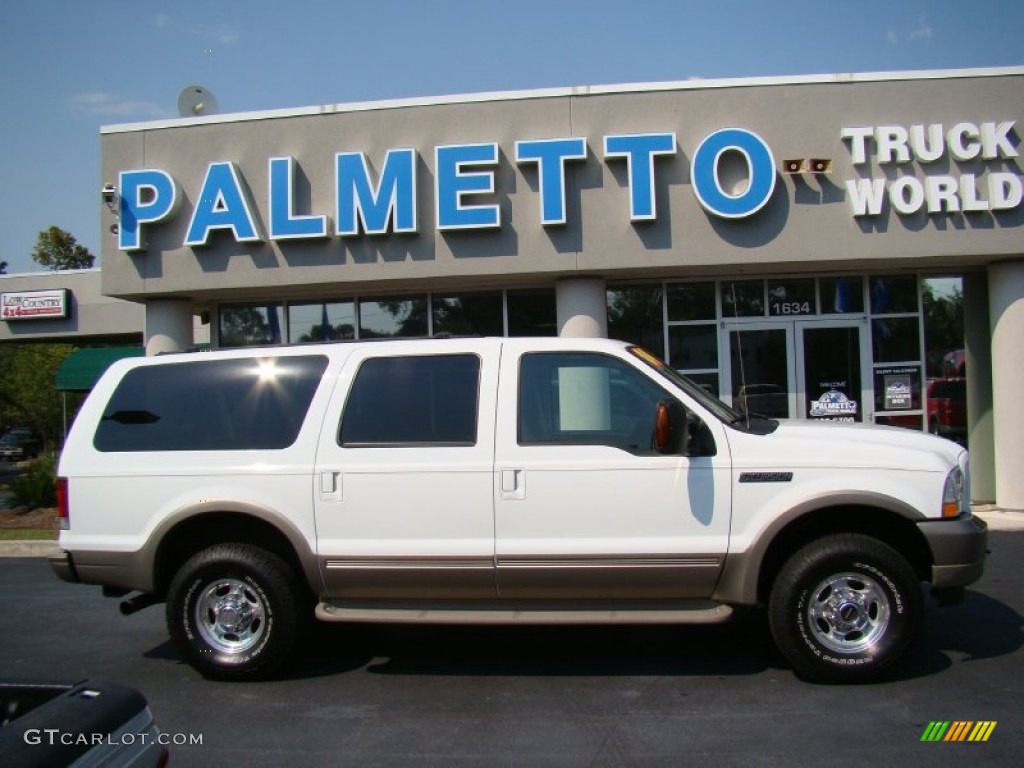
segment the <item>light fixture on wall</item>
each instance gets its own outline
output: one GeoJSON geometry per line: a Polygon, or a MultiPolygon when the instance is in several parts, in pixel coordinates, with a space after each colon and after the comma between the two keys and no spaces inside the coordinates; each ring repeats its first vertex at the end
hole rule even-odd
{"type": "Polygon", "coordinates": [[[801,158],[797,159],[790,159],[784,160],[782,164],[783,172],[788,175],[793,175],[805,172],[807,167],[806,165],[807,161],[804,159],[801,158]]]}
{"type": "Polygon", "coordinates": [[[833,164],[832,159],[814,158],[809,160],[810,166],[810,170],[812,174],[827,174],[832,172],[833,164]]]}
{"type": "Polygon", "coordinates": [[[117,191],[113,184],[108,182],[104,184],[101,191],[101,195],[103,203],[113,210],[118,200],[118,196],[117,191]]]}

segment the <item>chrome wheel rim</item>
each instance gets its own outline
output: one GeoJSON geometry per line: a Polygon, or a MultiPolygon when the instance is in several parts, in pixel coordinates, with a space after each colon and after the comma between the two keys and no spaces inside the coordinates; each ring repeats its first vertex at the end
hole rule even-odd
{"type": "Polygon", "coordinates": [[[872,578],[860,573],[845,572],[830,576],[819,583],[812,593],[807,609],[808,624],[815,638],[819,643],[835,653],[847,655],[861,653],[875,647],[885,634],[890,618],[889,599],[880,584],[872,578]]]}
{"type": "Polygon", "coordinates": [[[240,654],[250,649],[258,643],[264,634],[266,625],[266,607],[256,591],[247,583],[238,579],[226,578],[212,583],[205,588],[197,601],[195,611],[197,628],[203,640],[217,652],[228,654],[240,654]]]}

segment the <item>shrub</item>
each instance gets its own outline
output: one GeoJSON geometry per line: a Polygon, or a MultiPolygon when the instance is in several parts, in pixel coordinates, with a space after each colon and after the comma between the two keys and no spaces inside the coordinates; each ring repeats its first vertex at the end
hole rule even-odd
{"type": "Polygon", "coordinates": [[[56,507],[56,454],[46,453],[39,458],[31,462],[18,477],[10,481],[9,486],[10,496],[7,500],[7,509],[26,507],[31,510],[42,507],[56,507]]]}

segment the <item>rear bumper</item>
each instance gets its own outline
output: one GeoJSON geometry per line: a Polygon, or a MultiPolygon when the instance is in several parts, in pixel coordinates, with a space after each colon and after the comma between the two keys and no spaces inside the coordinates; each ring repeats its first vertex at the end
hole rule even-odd
{"type": "Polygon", "coordinates": [[[49,556],[48,560],[52,570],[63,581],[74,583],[80,583],[80,579],[77,573],[71,553],[62,550],[59,554],[49,556]]]}
{"type": "Polygon", "coordinates": [[[987,550],[987,524],[981,519],[969,514],[952,520],[931,520],[919,522],[918,527],[926,539],[932,555],[932,572],[930,580],[934,588],[961,587],[974,583],[982,576],[987,550]]]}
{"type": "Polygon", "coordinates": [[[75,583],[92,584],[145,592],[153,592],[152,569],[143,552],[120,552],[85,550],[78,550],[73,553],[63,549],[59,553],[49,557],[50,567],[61,580],[75,583]]]}

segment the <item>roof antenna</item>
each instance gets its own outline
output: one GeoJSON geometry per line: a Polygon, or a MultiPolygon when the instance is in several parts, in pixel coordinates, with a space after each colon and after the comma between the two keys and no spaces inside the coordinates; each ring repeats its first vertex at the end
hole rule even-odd
{"type": "MultiPolygon", "coordinates": [[[[742,343],[742,329],[737,327],[736,332],[737,350],[739,361],[741,384],[740,391],[746,393],[747,391],[744,361],[742,343]]],[[[734,319],[738,318],[738,309],[735,280],[730,282],[731,294],[734,319]]],[[[751,415],[749,411],[749,398],[745,396],[743,414],[745,417],[747,430],[750,431],[751,419],[751,415]]]]}
{"type": "Polygon", "coordinates": [[[217,100],[211,91],[200,85],[189,85],[180,92],[177,103],[179,115],[183,117],[195,117],[219,113],[219,106],[217,100]]]}

